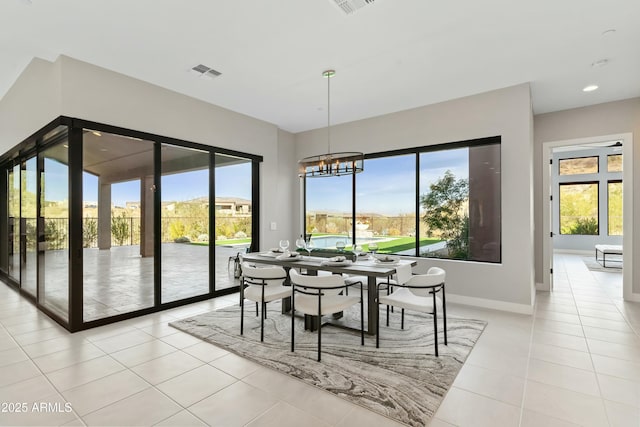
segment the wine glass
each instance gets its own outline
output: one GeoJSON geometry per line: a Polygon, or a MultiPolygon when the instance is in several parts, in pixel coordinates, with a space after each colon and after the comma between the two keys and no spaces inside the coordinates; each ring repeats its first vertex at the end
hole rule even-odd
{"type": "Polygon", "coordinates": [[[336,243],[336,249],[341,253],[344,251],[346,244],[344,240],[338,240],[336,243]]]}
{"type": "Polygon", "coordinates": [[[306,242],[304,238],[300,237],[301,238],[296,239],[295,244],[298,249],[305,249],[306,251],[306,242]]]}
{"type": "Polygon", "coordinates": [[[289,246],[289,241],[285,239],[279,241],[279,247],[284,254],[289,246]]]}
{"type": "Polygon", "coordinates": [[[313,240],[314,239],[310,239],[307,243],[306,241],[306,245],[305,249],[306,249],[310,258],[311,254],[311,253],[314,248],[315,250],[315,244],[313,240]]]}
{"type": "Polygon", "coordinates": [[[354,253],[357,257],[362,255],[363,251],[363,249],[362,245],[358,244],[356,244],[353,251],[354,253]]]}
{"type": "Polygon", "coordinates": [[[372,242],[368,244],[368,248],[371,253],[375,255],[378,250],[378,246],[377,243],[373,242],[372,242]]]}

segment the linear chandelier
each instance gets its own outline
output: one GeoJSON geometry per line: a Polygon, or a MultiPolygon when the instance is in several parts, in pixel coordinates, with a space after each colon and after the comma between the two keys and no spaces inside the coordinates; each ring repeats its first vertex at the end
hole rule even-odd
{"type": "Polygon", "coordinates": [[[327,99],[327,141],[328,149],[326,154],[306,157],[298,161],[299,169],[299,177],[305,177],[309,178],[318,177],[338,176],[358,173],[363,171],[363,164],[364,154],[360,152],[331,152],[330,123],[330,79],[335,76],[335,70],[326,70],[321,75],[327,79],[328,94],[327,99]]]}

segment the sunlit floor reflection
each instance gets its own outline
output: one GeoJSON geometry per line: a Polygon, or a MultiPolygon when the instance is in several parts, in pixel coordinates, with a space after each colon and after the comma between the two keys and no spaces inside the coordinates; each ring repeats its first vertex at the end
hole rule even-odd
{"type": "MultiPolygon", "coordinates": [[[[90,321],[154,306],[154,257],[141,257],[139,245],[114,247],[108,250],[83,249],[83,297],[84,321],[90,321]]],[[[162,245],[162,303],[174,301],[208,293],[209,289],[208,247],[188,244],[167,243],[162,245]]],[[[46,251],[45,265],[46,281],[46,305],[58,311],[66,312],[68,297],[68,271],[67,267],[68,254],[66,250],[46,251]]],[[[238,280],[233,278],[233,266],[228,260],[244,248],[216,247],[215,272],[215,290],[221,290],[238,285],[238,280]]]]}

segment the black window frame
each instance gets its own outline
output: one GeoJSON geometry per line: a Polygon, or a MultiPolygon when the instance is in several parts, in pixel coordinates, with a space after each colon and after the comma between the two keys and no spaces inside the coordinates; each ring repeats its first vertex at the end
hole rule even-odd
{"type": "MultiPolygon", "coordinates": [[[[415,200],[415,213],[416,223],[415,250],[414,254],[409,256],[424,259],[430,259],[419,256],[420,243],[420,154],[462,148],[476,147],[484,145],[497,145],[501,147],[502,141],[502,136],[494,136],[429,145],[369,153],[364,153],[364,166],[366,169],[366,160],[397,156],[411,154],[415,154],[415,191],[416,195],[415,200]]],[[[356,204],[357,184],[357,174],[353,174],[352,184],[352,239],[351,244],[355,244],[356,228],[355,230],[357,208],[356,204]]],[[[502,202],[501,200],[500,205],[500,240],[499,259],[495,261],[469,260],[442,258],[437,259],[467,262],[475,262],[495,264],[502,264],[502,202]]],[[[306,204],[307,196],[307,187],[306,183],[307,177],[301,178],[303,191],[302,198],[302,230],[306,234],[307,226],[307,208],[306,204]]],[[[500,162],[502,165],[502,151],[500,147],[500,162]]],[[[313,179],[322,179],[315,176],[313,179]]],[[[502,192],[502,183],[500,192],[502,192]]]]}
{"type": "Polygon", "coordinates": [[[601,220],[600,203],[600,180],[586,180],[584,181],[574,181],[562,182],[558,183],[558,231],[560,235],[565,236],[596,236],[600,235],[601,220]],[[562,233],[562,218],[561,214],[562,198],[562,192],[561,190],[562,186],[577,185],[590,185],[592,184],[596,184],[597,204],[597,220],[598,228],[596,234],[573,234],[562,233]]]}

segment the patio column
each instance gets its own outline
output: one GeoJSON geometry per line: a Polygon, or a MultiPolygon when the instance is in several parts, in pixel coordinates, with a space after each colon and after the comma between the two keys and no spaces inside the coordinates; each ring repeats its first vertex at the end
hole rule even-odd
{"type": "Polygon", "coordinates": [[[154,203],[154,176],[152,175],[141,177],[141,203],[140,236],[140,255],[143,257],[150,257],[154,256],[154,203]]]}
{"type": "Polygon", "coordinates": [[[111,183],[107,183],[103,182],[102,178],[99,178],[98,193],[98,209],[97,213],[98,217],[98,249],[111,249],[111,183]]]}

